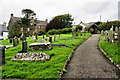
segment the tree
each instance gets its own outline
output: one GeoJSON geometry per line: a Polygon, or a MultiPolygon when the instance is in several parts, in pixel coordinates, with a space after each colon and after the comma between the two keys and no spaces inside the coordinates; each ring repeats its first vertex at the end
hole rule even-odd
{"type": "Polygon", "coordinates": [[[56,16],[50,21],[51,22],[47,24],[46,29],[47,31],[53,29],[57,29],[68,28],[72,27],[72,21],[75,20],[71,17],[73,16],[69,14],[66,14],[62,15],[56,16]]]}
{"type": "Polygon", "coordinates": [[[34,11],[30,9],[24,9],[23,8],[22,13],[24,16],[25,17],[28,19],[29,18],[32,16],[35,16],[37,14],[35,13],[34,12],[34,11]]]}
{"type": "Polygon", "coordinates": [[[83,27],[81,25],[77,25],[75,29],[75,31],[79,30],[77,29],[82,30],[83,27]]]}

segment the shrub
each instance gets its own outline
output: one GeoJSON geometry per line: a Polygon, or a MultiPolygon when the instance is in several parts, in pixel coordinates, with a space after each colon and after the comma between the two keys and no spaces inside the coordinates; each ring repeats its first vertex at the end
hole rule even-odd
{"type": "Polygon", "coordinates": [[[90,27],[84,27],[86,28],[83,30],[88,31],[90,30],[90,27]]]}
{"type": "Polygon", "coordinates": [[[63,34],[72,32],[72,29],[70,28],[66,28],[62,29],[58,29],[58,30],[53,29],[48,31],[48,34],[52,35],[57,34],[62,34],[63,32],[63,34]]]}
{"type": "Polygon", "coordinates": [[[79,30],[77,29],[82,30],[83,27],[81,25],[77,25],[75,29],[75,31],[79,30]]]}
{"type": "Polygon", "coordinates": [[[39,35],[44,35],[45,33],[45,31],[39,31],[38,35],[41,36],[39,35]]]}

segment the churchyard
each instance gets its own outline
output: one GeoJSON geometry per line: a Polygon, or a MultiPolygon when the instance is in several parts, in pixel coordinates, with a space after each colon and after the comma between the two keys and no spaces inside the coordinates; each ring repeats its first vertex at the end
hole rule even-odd
{"type": "Polygon", "coordinates": [[[48,39],[50,38],[45,36],[47,35],[37,36],[38,38],[39,39],[35,40],[31,37],[28,37],[20,40],[20,38],[17,38],[19,39],[15,41],[19,44],[12,44],[15,42],[10,43],[10,40],[4,40],[2,41],[2,45],[13,45],[13,46],[7,49],[5,49],[5,65],[2,66],[2,78],[25,78],[23,79],[30,78],[59,78],[59,75],[61,71],[66,71],[63,68],[64,64],[68,57],[71,52],[75,52],[72,50],[78,45],[84,41],[89,37],[92,35],[89,33],[80,33],[80,32],[78,33],[73,35],[72,33],[68,34],[53,35],[49,35],[52,37],[52,40],[50,40],[48,39]],[[44,56],[44,52],[46,56],[47,54],[47,59],[45,56],[45,60],[41,58],[39,60],[36,56],[38,55],[43,57],[44,56]],[[48,43],[50,41],[50,42],[52,41],[50,48],[46,49],[47,44],[44,44],[43,46],[43,43],[48,43]],[[28,58],[28,56],[31,57],[31,56],[35,56],[31,58],[33,59],[24,59],[22,58],[24,55],[24,58],[28,58]],[[22,40],[23,40],[23,42],[27,41],[27,48],[25,48],[26,43],[24,44],[22,44],[22,40]],[[30,49],[30,45],[33,46],[33,45],[37,47],[35,47],[30,49]],[[17,57],[19,58],[15,60],[14,58],[18,58],[17,57]],[[26,55],[30,53],[31,55],[30,55],[26,55]],[[20,53],[23,55],[20,56],[20,53]],[[36,44],[38,45],[40,46],[36,46],[36,44]],[[27,54],[23,54],[21,53],[25,53],[27,54]],[[44,40],[42,39],[43,37],[44,39],[44,40]],[[36,55],[33,55],[32,54],[34,54],[36,55]],[[60,44],[62,45],[59,45],[60,44]],[[42,45],[42,48],[41,46],[42,45]]]}
{"type": "Polygon", "coordinates": [[[111,62],[118,66],[120,65],[120,28],[119,30],[116,26],[115,31],[113,31],[113,25],[110,30],[107,30],[103,31],[102,29],[101,34],[99,45],[100,45],[100,46],[105,52],[106,53],[105,56],[111,60],[111,62]]]}

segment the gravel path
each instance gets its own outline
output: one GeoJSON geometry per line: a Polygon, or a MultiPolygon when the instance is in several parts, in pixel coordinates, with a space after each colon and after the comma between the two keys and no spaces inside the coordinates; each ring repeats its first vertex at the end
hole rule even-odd
{"type": "Polygon", "coordinates": [[[67,67],[67,73],[66,73],[61,77],[64,78],[118,78],[118,76],[119,74],[118,73],[118,69],[107,59],[103,56],[101,52],[99,51],[97,46],[100,35],[99,34],[95,34],[93,35],[86,41],[77,48],[70,62],[67,67]]]}

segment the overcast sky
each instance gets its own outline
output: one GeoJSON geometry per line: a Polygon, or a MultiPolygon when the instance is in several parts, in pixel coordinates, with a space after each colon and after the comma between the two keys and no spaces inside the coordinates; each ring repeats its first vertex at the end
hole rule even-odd
{"type": "Polygon", "coordinates": [[[119,0],[88,0],[0,0],[0,23],[3,23],[4,21],[8,23],[8,22],[10,18],[10,14],[12,13],[17,17],[22,17],[21,10],[24,9],[32,9],[37,14],[36,16],[39,20],[43,20],[47,19],[50,20],[55,16],[63,14],[67,14],[67,13],[71,14],[74,19],[74,23],[77,24],[79,24],[80,21],[85,22],[90,22],[99,21],[100,19],[100,15],[102,16],[101,19],[103,21],[105,21],[110,20],[108,21],[118,20],[118,2],[119,0]]]}

